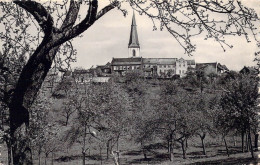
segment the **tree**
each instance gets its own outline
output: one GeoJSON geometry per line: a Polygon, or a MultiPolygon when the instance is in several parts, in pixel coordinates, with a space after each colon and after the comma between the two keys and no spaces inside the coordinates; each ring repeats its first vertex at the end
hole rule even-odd
{"type": "Polygon", "coordinates": [[[177,111],[176,126],[176,131],[175,133],[176,135],[174,140],[180,143],[182,148],[183,154],[183,159],[186,159],[187,144],[187,140],[193,136],[194,136],[198,128],[194,127],[194,121],[196,121],[196,116],[194,113],[194,106],[195,108],[194,102],[195,98],[194,95],[189,94],[189,93],[179,91],[177,97],[177,103],[176,107],[177,111]]]}
{"type": "MultiPolygon", "coordinates": [[[[29,114],[28,110],[34,101],[39,90],[58,53],[62,51],[66,56],[71,57],[66,51],[66,47],[70,49],[71,45],[68,41],[80,35],[90,27],[98,20],[113,8],[120,7],[121,1],[109,1],[109,4],[98,12],[98,0],[89,0],[76,2],[72,0],[67,9],[65,0],[65,4],[53,3],[54,7],[49,3],[40,3],[33,1],[13,1],[13,3],[1,2],[1,6],[3,14],[0,20],[4,25],[5,33],[1,32],[1,38],[4,42],[3,47],[11,47],[17,54],[21,54],[21,50],[26,50],[30,57],[18,75],[18,79],[11,95],[8,95],[7,103],[10,113],[10,131],[14,164],[32,164],[31,154],[31,150],[29,146],[29,141],[24,131],[29,121],[29,114]],[[86,16],[77,24],[75,23],[78,17],[80,6],[87,3],[88,9],[86,16]],[[26,32],[32,24],[37,23],[36,28],[39,32],[36,38],[26,32]],[[64,8],[65,12],[61,14],[57,12],[58,8],[64,8]],[[37,43],[35,47],[30,50],[30,44],[35,42],[37,43]],[[56,14],[57,21],[55,23],[52,14],[56,14]],[[65,49],[61,49],[63,44],[65,45],[65,49]],[[14,33],[17,38],[12,38],[14,33]]],[[[186,53],[191,54],[195,49],[195,45],[191,44],[191,37],[200,34],[205,31],[206,39],[211,38],[215,39],[225,51],[224,46],[227,45],[223,39],[224,35],[231,35],[235,34],[242,35],[249,41],[248,33],[252,32],[255,37],[255,30],[253,22],[258,20],[254,10],[246,8],[240,1],[230,1],[226,2],[220,1],[182,1],[170,2],[166,1],[160,2],[157,1],[142,3],[138,1],[129,0],[130,5],[141,14],[146,14],[152,19],[159,20],[161,29],[166,28],[180,44],[184,48],[186,53]],[[226,19],[218,20],[214,19],[214,13],[221,15],[226,16],[226,19]],[[150,11],[154,8],[157,12],[153,15],[150,11]],[[183,15],[186,19],[179,18],[178,14],[183,15]],[[175,25],[182,28],[173,28],[175,25]],[[179,32],[175,29],[181,29],[179,32]]],[[[0,66],[1,70],[5,69],[5,64],[0,66]]]]}
{"type": "Polygon", "coordinates": [[[82,90],[80,94],[79,92],[77,97],[78,101],[76,109],[77,116],[73,120],[73,126],[69,130],[66,136],[68,137],[68,141],[72,144],[76,142],[80,143],[82,147],[82,156],[83,164],[85,164],[85,160],[86,152],[89,148],[87,144],[90,137],[94,137],[95,141],[99,141],[99,146],[102,150],[102,144],[106,143],[107,147],[107,152],[108,156],[113,152],[112,149],[115,143],[114,144],[110,143],[113,141],[118,142],[119,138],[125,131],[128,124],[127,120],[127,116],[130,114],[129,109],[129,99],[125,92],[118,85],[111,82],[112,83],[98,85],[90,84],[87,86],[87,90],[86,92],[82,90]]]}
{"type": "Polygon", "coordinates": [[[176,136],[177,126],[177,115],[178,117],[177,101],[179,101],[177,95],[181,94],[181,90],[178,86],[177,82],[173,81],[166,81],[162,86],[159,103],[158,102],[157,108],[158,114],[155,115],[159,117],[158,127],[152,129],[158,130],[163,137],[167,140],[169,157],[170,161],[172,160],[173,155],[174,141],[176,136]]]}
{"type": "Polygon", "coordinates": [[[47,163],[46,160],[49,154],[55,151],[60,148],[62,142],[59,137],[60,135],[60,129],[59,124],[58,126],[54,117],[53,118],[52,110],[54,103],[54,101],[52,97],[50,97],[51,93],[50,89],[46,89],[46,87],[43,87],[31,108],[30,109],[30,123],[28,131],[30,133],[31,145],[33,151],[36,151],[39,163],[40,165],[41,163],[41,156],[44,152],[45,158],[45,164],[47,163]]]}
{"type": "Polygon", "coordinates": [[[208,135],[214,135],[215,130],[214,129],[214,124],[215,113],[214,113],[216,108],[218,108],[217,104],[219,99],[218,95],[220,95],[216,92],[212,93],[214,94],[206,93],[204,93],[196,94],[194,103],[195,103],[194,107],[194,111],[193,115],[195,116],[193,121],[194,129],[196,130],[195,134],[199,136],[201,140],[201,145],[203,150],[203,154],[206,155],[206,149],[205,145],[204,140],[208,135]]]}
{"type": "MultiPolygon", "coordinates": [[[[66,14],[66,17],[59,28],[55,27],[50,11],[49,11],[39,3],[32,1],[25,2],[23,1],[14,1],[14,3],[24,9],[29,13],[33,15],[34,18],[38,23],[44,33],[44,36],[41,42],[32,54],[20,73],[18,80],[11,98],[8,104],[10,112],[10,128],[14,164],[32,164],[31,151],[28,138],[26,138],[24,130],[29,121],[29,115],[28,110],[36,96],[49,70],[60,47],[60,45],[84,32],[86,30],[107,12],[117,6],[118,2],[111,3],[99,12],[97,12],[98,2],[95,0],[89,2],[89,8],[88,13],[84,19],[79,24],[75,25],[79,9],[81,3],[73,1],[70,2],[70,7],[66,14]]],[[[1,3],[3,7],[7,4],[1,3]]]]}
{"type": "Polygon", "coordinates": [[[258,87],[258,77],[256,77],[252,75],[239,74],[238,76],[228,82],[227,83],[225,89],[224,87],[225,92],[222,97],[221,100],[221,104],[224,114],[222,121],[228,121],[229,124],[226,126],[229,127],[238,129],[241,133],[242,139],[242,151],[244,147],[243,142],[244,134],[246,134],[247,132],[252,157],[254,157],[253,152],[252,142],[251,138],[251,134],[253,126],[253,122],[256,121],[257,115],[258,109],[257,111],[258,87]],[[229,120],[232,119],[231,121],[229,120]]]}

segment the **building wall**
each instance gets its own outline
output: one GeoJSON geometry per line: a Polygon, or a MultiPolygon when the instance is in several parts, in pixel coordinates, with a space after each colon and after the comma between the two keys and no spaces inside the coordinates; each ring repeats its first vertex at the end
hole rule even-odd
{"type": "Polygon", "coordinates": [[[188,66],[187,61],[181,58],[182,59],[177,60],[176,63],[176,74],[179,75],[181,76],[179,77],[184,77],[185,76],[188,69],[188,66]]]}
{"type": "Polygon", "coordinates": [[[140,65],[132,65],[128,64],[130,65],[118,65],[114,66],[112,65],[111,67],[112,73],[116,73],[124,76],[125,75],[127,71],[133,70],[137,70],[142,69],[142,66],[140,65]]]}
{"type": "Polygon", "coordinates": [[[216,67],[211,66],[213,65],[208,65],[204,70],[205,75],[208,75],[212,73],[217,74],[217,70],[216,67]]]}
{"type": "Polygon", "coordinates": [[[171,77],[176,74],[176,65],[172,64],[158,64],[157,67],[157,73],[159,77],[171,77]]]}
{"type": "Polygon", "coordinates": [[[141,64],[131,64],[131,62],[125,62],[125,64],[117,64],[112,62],[111,68],[112,72],[117,72],[121,74],[122,75],[128,70],[134,70],[139,69],[143,70],[148,77],[150,77],[150,75],[155,76],[157,76],[163,78],[170,78],[175,75],[180,75],[180,77],[184,77],[188,71],[188,67],[196,68],[195,67],[195,65],[188,65],[188,62],[182,58],[181,59],[171,58],[167,59],[163,58],[150,58],[152,59],[147,58],[142,60],[141,64]]]}

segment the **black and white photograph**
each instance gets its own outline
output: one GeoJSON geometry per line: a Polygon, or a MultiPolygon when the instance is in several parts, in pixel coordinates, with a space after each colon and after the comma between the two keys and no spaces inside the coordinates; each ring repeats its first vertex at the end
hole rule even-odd
{"type": "Polygon", "coordinates": [[[260,164],[260,52],[260,0],[0,0],[0,165],[214,165],[218,164],[229,165],[256,165],[260,164]]]}

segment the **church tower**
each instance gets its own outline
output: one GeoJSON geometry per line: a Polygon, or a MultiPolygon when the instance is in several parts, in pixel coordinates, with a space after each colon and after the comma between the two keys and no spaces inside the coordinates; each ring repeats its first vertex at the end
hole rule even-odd
{"type": "Polygon", "coordinates": [[[137,27],[135,18],[135,14],[133,12],[132,22],[130,36],[128,47],[129,52],[129,56],[127,57],[131,58],[140,57],[140,47],[138,37],[137,31],[137,27]]]}

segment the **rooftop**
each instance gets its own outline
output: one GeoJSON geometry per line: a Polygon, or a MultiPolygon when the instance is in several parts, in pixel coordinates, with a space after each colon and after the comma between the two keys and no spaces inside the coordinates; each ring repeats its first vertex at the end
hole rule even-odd
{"type": "Polygon", "coordinates": [[[148,63],[152,64],[150,63],[157,64],[164,64],[175,65],[177,60],[177,58],[143,58],[143,63],[148,63]]]}
{"type": "Polygon", "coordinates": [[[112,67],[114,65],[140,65],[142,63],[142,59],[141,57],[139,58],[113,58],[111,63],[112,67]]]}

